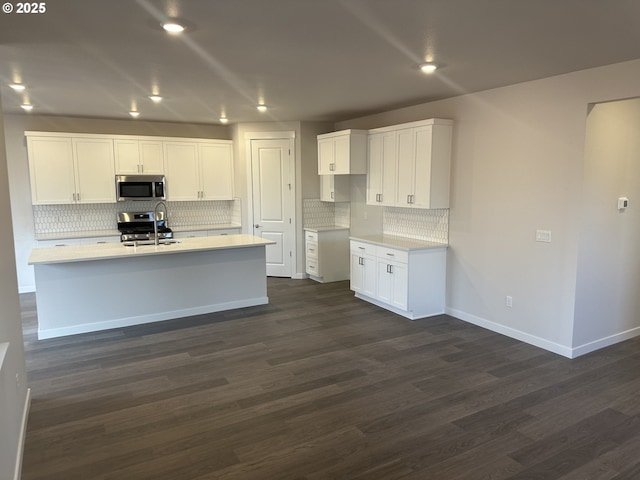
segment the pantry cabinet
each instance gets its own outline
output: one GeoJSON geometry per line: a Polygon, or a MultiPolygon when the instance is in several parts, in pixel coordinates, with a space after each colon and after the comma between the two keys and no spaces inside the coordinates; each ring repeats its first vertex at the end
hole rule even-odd
{"type": "Polygon", "coordinates": [[[117,174],[164,174],[163,149],[162,141],[115,138],[114,142],[115,166],[117,174]]]}
{"type": "Polygon", "coordinates": [[[422,121],[371,130],[369,136],[367,192],[367,203],[371,204],[424,209],[449,208],[450,167],[452,128],[452,120],[432,119],[422,121]]]}
{"type": "Polygon", "coordinates": [[[357,297],[375,304],[410,319],[416,319],[444,313],[446,268],[446,245],[420,246],[416,244],[409,249],[380,244],[375,244],[352,239],[350,243],[351,265],[351,289],[355,291],[357,297]]]}
{"type": "Polygon", "coordinates": [[[89,136],[71,137],[58,134],[27,136],[32,201],[33,205],[84,203],[108,203],[115,202],[113,143],[111,139],[93,138],[89,136]]]}
{"type": "Polygon", "coordinates": [[[208,142],[195,142],[177,141],[175,142],[164,142],[165,156],[165,174],[167,182],[167,198],[171,201],[233,200],[234,188],[232,146],[230,141],[208,142]]]}
{"type": "Polygon", "coordinates": [[[335,175],[366,174],[366,166],[367,131],[363,130],[344,130],[342,131],[318,135],[317,139],[318,143],[318,171],[319,175],[335,175]]]}
{"type": "Polygon", "coordinates": [[[326,202],[348,202],[352,199],[350,194],[351,190],[350,185],[351,181],[349,176],[331,175],[320,175],[320,200],[326,202]]]}

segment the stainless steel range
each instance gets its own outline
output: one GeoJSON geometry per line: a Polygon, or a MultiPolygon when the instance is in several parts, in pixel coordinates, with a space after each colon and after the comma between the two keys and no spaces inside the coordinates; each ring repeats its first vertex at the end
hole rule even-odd
{"type": "Polygon", "coordinates": [[[165,212],[161,211],[155,212],[124,212],[118,213],[118,229],[121,234],[121,242],[135,242],[136,244],[153,243],[155,239],[154,230],[154,219],[157,220],[157,224],[158,240],[166,241],[173,238],[173,232],[168,226],[165,212]]]}

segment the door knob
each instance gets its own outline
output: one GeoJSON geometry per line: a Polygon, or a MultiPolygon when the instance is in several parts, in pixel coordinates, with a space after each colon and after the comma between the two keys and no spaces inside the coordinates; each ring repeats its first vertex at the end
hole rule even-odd
{"type": "Polygon", "coordinates": [[[255,224],[254,226],[255,228],[259,228],[262,227],[258,224],[255,224]]]}

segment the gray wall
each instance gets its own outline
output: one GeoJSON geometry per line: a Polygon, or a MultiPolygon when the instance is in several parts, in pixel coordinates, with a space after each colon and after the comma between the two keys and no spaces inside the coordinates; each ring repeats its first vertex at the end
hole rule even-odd
{"type": "MultiPolygon", "coordinates": [[[[0,344],[8,345],[8,350],[0,371],[0,479],[13,479],[16,468],[16,462],[21,440],[22,422],[25,412],[27,399],[26,372],[16,270],[15,256],[12,242],[6,242],[0,252],[0,344]]],[[[10,236],[12,232],[11,210],[9,192],[9,179],[7,165],[2,113],[0,107],[0,222],[5,230],[5,235],[10,236]]]]}
{"type": "Polygon", "coordinates": [[[583,208],[578,259],[575,323],[573,345],[584,345],[623,332],[636,333],[640,327],[640,298],[638,294],[640,283],[640,134],[640,99],[596,104],[588,115],[584,181],[583,208]],[[617,209],[617,197],[628,197],[630,201],[629,207],[622,212],[617,209]]]}
{"type": "Polygon", "coordinates": [[[414,106],[339,123],[336,128],[371,128],[434,117],[454,119],[450,224],[450,245],[447,276],[447,310],[455,316],[569,356],[585,352],[583,343],[610,333],[621,340],[623,325],[617,325],[613,333],[608,329],[592,329],[584,325],[608,320],[591,318],[576,322],[576,328],[582,332],[589,328],[589,335],[574,332],[574,315],[582,309],[583,296],[576,297],[579,246],[582,239],[581,219],[585,213],[584,185],[586,123],[589,104],[606,101],[640,96],[640,60],[636,60],[414,106]],[[535,242],[535,229],[552,230],[552,242],[548,244],[535,242]],[[513,309],[505,306],[506,295],[513,296],[513,309]]]}

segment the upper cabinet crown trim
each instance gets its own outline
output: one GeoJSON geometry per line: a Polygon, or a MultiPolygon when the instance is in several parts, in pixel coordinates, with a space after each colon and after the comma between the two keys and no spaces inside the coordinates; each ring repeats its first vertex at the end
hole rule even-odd
{"type": "Polygon", "coordinates": [[[336,131],[318,135],[317,138],[318,140],[335,137],[340,136],[345,136],[347,135],[356,136],[360,135],[365,136],[370,132],[367,130],[348,129],[346,130],[336,131]]]}
{"type": "Polygon", "coordinates": [[[398,130],[399,129],[433,125],[453,125],[455,121],[447,119],[432,118],[430,119],[391,125],[368,130],[369,133],[375,133],[398,130]]]}
{"type": "Polygon", "coordinates": [[[95,139],[100,138],[116,140],[120,139],[125,140],[149,140],[156,141],[187,142],[205,142],[226,143],[232,144],[234,141],[227,139],[201,138],[195,137],[182,137],[160,136],[138,135],[106,134],[79,133],[69,132],[58,132],[36,131],[25,131],[24,133],[25,137],[35,136],[39,137],[90,138],[95,139]]]}

